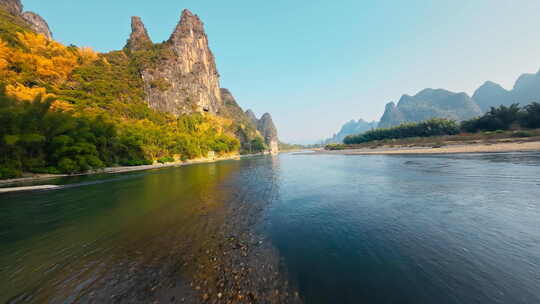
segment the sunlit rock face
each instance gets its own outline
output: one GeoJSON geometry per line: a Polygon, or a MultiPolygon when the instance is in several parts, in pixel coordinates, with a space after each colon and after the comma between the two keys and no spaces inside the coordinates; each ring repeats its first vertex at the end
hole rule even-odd
{"type": "Polygon", "coordinates": [[[25,12],[20,16],[28,23],[32,29],[32,30],[36,32],[44,35],[49,39],[53,39],[53,36],[51,31],[46,21],[39,15],[35,13],[31,12],[25,12]]]}
{"type": "MultiPolygon", "coordinates": [[[[214,57],[209,47],[207,38],[202,21],[188,10],[184,10],[179,23],[168,41],[160,45],[153,46],[155,52],[159,52],[155,63],[142,69],[141,74],[144,81],[146,97],[149,106],[160,111],[168,112],[177,115],[198,112],[207,112],[216,114],[222,105],[218,71],[217,70],[214,57]]],[[[132,51],[141,51],[151,40],[140,18],[132,18],[132,33],[126,48],[132,51]]]]}
{"type": "Polygon", "coordinates": [[[0,6],[2,6],[5,10],[14,15],[18,15],[22,14],[23,8],[22,4],[20,0],[0,0],[0,6]]]}
{"type": "Polygon", "coordinates": [[[131,25],[132,31],[130,37],[126,46],[129,49],[133,51],[138,51],[146,49],[152,47],[153,44],[147,31],[140,17],[133,16],[131,20],[131,25]]]}
{"type": "Polygon", "coordinates": [[[48,39],[52,39],[53,37],[52,33],[46,21],[39,15],[35,13],[31,12],[23,12],[23,6],[20,0],[0,0],[0,6],[13,15],[21,17],[34,32],[45,35],[48,39]]]}
{"type": "Polygon", "coordinates": [[[243,144],[260,135],[264,137],[266,144],[273,153],[277,153],[279,148],[279,142],[276,129],[270,114],[266,114],[259,120],[251,110],[244,113],[229,90],[220,88],[219,77],[214,56],[210,49],[203,22],[188,10],[184,10],[178,24],[167,42],[159,44],[153,43],[140,17],[132,17],[132,32],[126,46],[126,50],[135,58],[141,62],[140,73],[144,83],[145,97],[149,106],[159,111],[179,115],[200,112],[205,112],[231,119],[239,123],[239,127],[235,135],[243,144]]]}

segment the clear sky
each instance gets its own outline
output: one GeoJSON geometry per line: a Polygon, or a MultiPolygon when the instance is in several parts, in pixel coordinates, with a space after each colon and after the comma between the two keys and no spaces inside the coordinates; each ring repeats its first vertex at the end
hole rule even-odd
{"type": "Polygon", "coordinates": [[[56,39],[63,43],[90,46],[99,51],[122,49],[130,32],[130,15],[141,16],[154,42],[166,40],[178,21],[181,10],[187,8],[203,18],[221,77],[221,86],[230,89],[244,109],[251,108],[259,115],[270,111],[284,142],[309,143],[328,137],[349,119],[379,120],[388,101],[397,101],[402,94],[414,94],[425,87],[442,88],[472,94],[485,80],[492,80],[509,89],[521,73],[537,72],[540,67],[540,0],[440,0],[367,1],[353,0],[280,0],[266,1],[240,0],[236,1],[174,0],[145,1],[133,0],[23,0],[26,9],[39,13],[49,22],[56,39]]]}

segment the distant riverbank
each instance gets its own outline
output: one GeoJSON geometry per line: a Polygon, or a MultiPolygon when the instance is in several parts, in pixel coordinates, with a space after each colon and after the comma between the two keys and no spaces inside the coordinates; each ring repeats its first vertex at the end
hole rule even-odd
{"type": "Polygon", "coordinates": [[[415,145],[411,144],[407,145],[388,145],[346,149],[340,150],[316,150],[315,152],[319,154],[361,155],[369,155],[373,154],[377,155],[394,154],[441,154],[464,153],[482,153],[505,152],[517,152],[540,151],[540,140],[536,139],[532,140],[522,139],[505,139],[507,140],[489,141],[470,141],[446,143],[436,143],[432,145],[415,145]]]}

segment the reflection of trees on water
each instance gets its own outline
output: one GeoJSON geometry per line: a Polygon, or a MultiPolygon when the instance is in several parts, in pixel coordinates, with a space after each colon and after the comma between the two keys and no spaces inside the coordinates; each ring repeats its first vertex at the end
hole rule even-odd
{"type": "Polygon", "coordinates": [[[203,241],[207,233],[224,220],[219,211],[230,197],[231,193],[218,186],[239,168],[238,164],[231,162],[197,165],[146,172],[126,179],[114,180],[99,184],[48,192],[18,194],[17,205],[9,205],[11,212],[1,213],[11,218],[2,221],[17,223],[10,233],[12,240],[2,240],[2,248],[10,251],[0,263],[2,277],[13,277],[11,281],[0,288],[1,298],[34,293],[34,300],[46,302],[54,297],[59,301],[84,291],[88,284],[100,284],[111,278],[114,273],[125,273],[127,265],[146,265],[181,252],[188,247],[195,248],[197,242],[203,241]],[[200,219],[214,212],[211,224],[200,219]],[[41,221],[27,221],[34,216],[39,216],[41,221]],[[89,268],[85,265],[96,265],[89,268]],[[24,260],[20,255],[24,252],[24,260]]]}

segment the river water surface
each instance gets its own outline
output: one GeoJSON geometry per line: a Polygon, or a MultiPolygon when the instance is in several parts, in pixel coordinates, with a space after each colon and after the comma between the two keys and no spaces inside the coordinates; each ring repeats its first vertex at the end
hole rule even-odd
{"type": "MultiPolygon", "coordinates": [[[[71,186],[59,190],[0,195],[0,302],[70,303],[75,302],[124,302],[113,293],[137,293],[149,282],[172,289],[174,284],[161,284],[163,278],[183,277],[185,282],[190,280],[189,262],[213,247],[211,238],[235,227],[244,230],[234,234],[257,232],[257,243],[267,243],[277,253],[281,271],[296,289],[304,303],[540,303],[540,153],[508,153],[416,156],[358,156],[287,154],[129,174],[70,178],[47,182],[71,186]],[[241,206],[258,206],[243,217],[232,215],[243,210],[241,206]],[[231,217],[242,224],[227,223],[231,217]]],[[[271,257],[263,254],[252,260],[262,263],[271,257]]],[[[190,292],[175,286],[177,293],[190,292]]]]}

